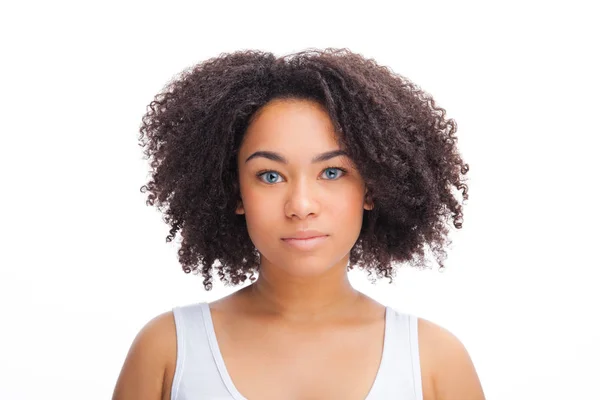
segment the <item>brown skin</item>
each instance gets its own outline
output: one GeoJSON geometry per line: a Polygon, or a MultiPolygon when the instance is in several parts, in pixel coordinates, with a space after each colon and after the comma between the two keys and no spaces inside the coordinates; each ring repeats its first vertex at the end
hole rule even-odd
{"type": "MultiPolygon", "coordinates": [[[[260,275],[256,282],[230,295],[210,304],[215,330],[228,371],[238,390],[248,399],[364,399],[373,383],[382,358],[385,307],[352,287],[347,276],[349,253],[360,233],[363,211],[372,208],[364,182],[350,160],[344,156],[313,164],[310,159],[319,154],[340,149],[328,114],[316,103],[298,100],[277,100],[269,103],[258,113],[248,128],[238,155],[241,200],[236,213],[245,216],[249,235],[261,255],[260,275]],[[316,249],[306,252],[291,248],[280,239],[302,229],[316,229],[330,236],[316,249]],[[277,152],[288,160],[286,164],[260,157],[245,160],[258,150],[277,152]],[[273,171],[258,177],[263,170],[273,171]]],[[[144,399],[169,400],[176,360],[176,335],[172,312],[167,312],[154,319],[138,335],[126,360],[115,389],[114,400],[144,399]]],[[[456,337],[444,329],[424,319],[419,319],[419,343],[424,400],[483,400],[483,392],[470,358],[456,337]]]]}
{"type": "Polygon", "coordinates": [[[350,284],[346,270],[350,251],[359,236],[364,209],[371,209],[372,205],[365,203],[366,185],[348,157],[340,156],[314,164],[310,162],[315,155],[341,149],[336,141],[334,129],[326,112],[315,103],[295,100],[276,100],[266,105],[248,127],[238,155],[241,201],[236,213],[245,215],[249,236],[261,255],[260,275],[249,292],[249,303],[258,310],[284,320],[312,323],[329,320],[340,313],[351,311],[360,295],[350,284]],[[315,229],[329,235],[322,246],[312,251],[301,251],[290,247],[281,240],[303,229],[315,229]],[[288,165],[261,157],[245,160],[255,152],[263,150],[279,153],[288,160],[288,165]],[[263,170],[270,170],[267,174],[257,177],[263,170]],[[346,173],[335,168],[344,168],[346,173]]]}
{"type": "MultiPolygon", "coordinates": [[[[156,317],[144,326],[135,339],[127,356],[113,394],[113,400],[169,400],[175,371],[176,359],[176,331],[172,312],[168,311],[156,317]]],[[[423,400],[484,400],[482,389],[470,359],[459,341],[446,330],[429,321],[419,318],[418,322],[420,361],[421,365],[423,400]]],[[[238,331],[237,327],[252,323],[252,317],[229,309],[234,303],[235,293],[210,305],[220,348],[226,362],[227,367],[238,389],[250,399],[254,398],[241,386],[243,377],[234,372],[244,364],[253,366],[244,371],[253,371],[258,363],[256,358],[246,357],[238,362],[228,357],[236,348],[231,346],[232,338],[226,336],[238,331]],[[244,316],[250,320],[243,320],[244,316]]],[[[360,329],[363,336],[361,343],[365,343],[364,355],[361,359],[353,362],[351,372],[361,370],[366,371],[359,381],[364,388],[364,382],[369,378],[373,380],[373,345],[382,345],[381,326],[371,323],[360,329]],[[373,337],[380,338],[376,342],[373,337]]],[[[244,351],[236,354],[237,359],[249,349],[263,349],[268,340],[248,344],[248,338],[261,337],[267,332],[264,326],[260,329],[244,334],[245,346],[244,351]]],[[[287,335],[286,332],[279,331],[278,345],[290,350],[297,346],[295,335],[287,335]]],[[[306,353],[301,353],[297,347],[292,357],[303,364],[307,362],[306,353]]],[[[329,351],[328,347],[323,344],[318,347],[312,347],[308,355],[329,351]]],[[[336,385],[331,376],[331,370],[319,371],[329,377],[327,381],[331,385],[336,385]]],[[[280,379],[284,382],[293,382],[298,377],[290,375],[280,379]]],[[[339,329],[332,326],[327,337],[331,338],[331,334],[338,333],[339,329]]],[[[338,384],[338,390],[347,386],[346,380],[338,384]]],[[[276,381],[266,377],[270,384],[262,388],[268,387],[276,381]]],[[[310,370],[315,369],[320,364],[310,365],[310,370]]],[[[381,323],[381,315],[372,315],[376,317],[381,323]]],[[[381,347],[378,347],[378,358],[381,354],[381,347]]],[[[270,365],[262,364],[261,370],[270,365]]],[[[255,320],[254,326],[261,326],[255,320]]],[[[338,371],[341,365],[335,365],[338,371]]],[[[296,337],[301,332],[295,332],[296,337]]]]}

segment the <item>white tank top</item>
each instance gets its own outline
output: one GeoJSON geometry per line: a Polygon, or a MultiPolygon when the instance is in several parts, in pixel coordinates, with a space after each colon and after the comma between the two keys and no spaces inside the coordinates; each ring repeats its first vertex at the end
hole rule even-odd
{"type": "MultiPolygon", "coordinates": [[[[177,337],[177,358],[170,399],[177,400],[247,400],[236,388],[228,373],[218,345],[208,303],[202,302],[173,308],[177,337]]],[[[382,359],[374,382],[368,395],[365,400],[423,400],[422,391],[420,361],[418,345],[417,316],[401,313],[386,306],[384,343],[382,359]]]]}

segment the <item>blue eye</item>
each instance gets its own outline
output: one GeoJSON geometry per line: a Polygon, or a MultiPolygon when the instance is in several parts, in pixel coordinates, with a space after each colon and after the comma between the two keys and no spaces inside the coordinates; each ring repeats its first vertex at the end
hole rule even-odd
{"type": "MultiPolygon", "coordinates": [[[[262,173],[258,175],[259,177],[264,176],[270,177],[277,176],[278,174],[277,172],[273,171],[269,171],[262,173]]],[[[276,183],[274,182],[269,180],[265,183],[276,183]]]]}
{"type": "MultiPolygon", "coordinates": [[[[278,172],[271,170],[265,171],[260,171],[257,175],[262,182],[273,184],[273,183],[277,183],[277,176],[280,176],[278,172]],[[262,177],[264,176],[268,177],[266,182],[262,177]]],[[[322,171],[330,178],[325,180],[335,180],[340,177],[346,174],[348,172],[344,168],[336,167],[328,167],[322,171]],[[335,172],[332,173],[327,171],[336,171],[335,170],[340,171],[336,174],[335,172]]]]}
{"type": "Polygon", "coordinates": [[[342,169],[334,167],[329,167],[324,170],[324,172],[330,171],[334,171],[336,170],[340,171],[340,173],[336,175],[335,172],[333,175],[335,176],[327,175],[332,178],[332,179],[339,175],[339,176],[343,175],[344,171],[342,169]]]}

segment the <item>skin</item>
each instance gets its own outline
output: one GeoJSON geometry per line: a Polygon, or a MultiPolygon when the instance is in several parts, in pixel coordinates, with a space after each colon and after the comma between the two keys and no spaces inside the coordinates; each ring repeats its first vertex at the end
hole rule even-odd
{"type": "Polygon", "coordinates": [[[344,155],[312,164],[312,158],[325,152],[341,150],[336,141],[332,124],[326,112],[313,102],[276,100],[264,107],[249,126],[238,154],[238,165],[241,199],[236,213],[245,215],[249,236],[261,254],[260,276],[246,294],[250,305],[284,320],[313,323],[327,320],[343,310],[350,310],[360,298],[360,293],[351,286],[346,271],[350,251],[359,236],[364,210],[374,207],[365,201],[366,188],[364,182],[350,159],[344,155]],[[315,229],[329,235],[319,250],[306,252],[290,248],[280,239],[302,229],[315,229]],[[274,161],[261,156],[245,161],[257,151],[273,151],[284,157],[288,163],[274,161]],[[264,175],[256,176],[265,170],[271,171],[264,175]]]}
{"type": "MultiPolygon", "coordinates": [[[[371,387],[380,364],[383,342],[385,307],[352,287],[347,276],[349,253],[359,235],[364,211],[374,208],[363,180],[350,159],[343,155],[313,163],[313,157],[339,148],[329,115],[319,104],[303,100],[273,100],[257,113],[248,128],[238,154],[240,198],[236,214],[245,216],[249,235],[261,255],[260,275],[253,284],[210,304],[211,313],[220,350],[236,388],[248,399],[364,399],[371,387]],[[322,245],[312,251],[299,251],[281,240],[302,229],[316,229],[328,235],[322,245]],[[280,162],[260,156],[250,157],[258,151],[276,152],[288,162],[280,162]]],[[[176,335],[172,311],[156,317],[141,330],[131,347],[116,385],[113,399],[169,399],[176,361],[176,335]]],[[[483,391],[469,355],[458,339],[444,328],[420,317],[418,325],[423,396],[424,400],[484,400],[483,391]]]]}

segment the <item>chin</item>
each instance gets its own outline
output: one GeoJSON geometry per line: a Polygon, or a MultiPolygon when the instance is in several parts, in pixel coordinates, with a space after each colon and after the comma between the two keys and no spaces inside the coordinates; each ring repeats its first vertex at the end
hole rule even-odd
{"type": "Polygon", "coordinates": [[[312,256],[307,256],[303,257],[294,257],[294,261],[277,261],[272,264],[277,265],[286,272],[286,273],[295,277],[304,278],[316,277],[326,273],[332,268],[334,263],[326,261],[322,257],[312,256]]]}

